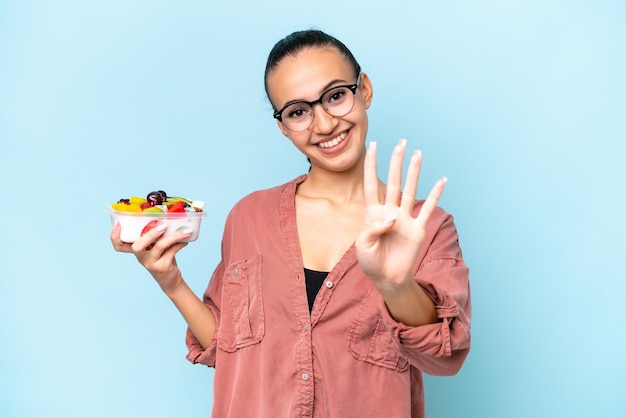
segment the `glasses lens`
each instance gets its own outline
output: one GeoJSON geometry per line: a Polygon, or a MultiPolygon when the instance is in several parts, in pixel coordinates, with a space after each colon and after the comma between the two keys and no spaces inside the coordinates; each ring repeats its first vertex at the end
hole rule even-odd
{"type": "Polygon", "coordinates": [[[293,131],[299,131],[306,130],[310,124],[313,117],[313,111],[310,105],[306,103],[298,102],[286,107],[281,114],[283,123],[285,124],[287,128],[293,131]]]}
{"type": "Polygon", "coordinates": [[[349,87],[339,87],[326,92],[322,98],[322,105],[329,114],[339,117],[347,114],[351,111],[354,104],[354,95],[349,87]]]}

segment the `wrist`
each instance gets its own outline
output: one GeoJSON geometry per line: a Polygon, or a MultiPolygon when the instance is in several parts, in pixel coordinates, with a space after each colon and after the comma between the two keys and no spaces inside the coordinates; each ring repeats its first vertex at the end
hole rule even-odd
{"type": "Polygon", "coordinates": [[[412,279],[408,282],[393,286],[385,286],[385,289],[379,289],[389,312],[395,320],[409,326],[419,326],[434,323],[438,321],[435,305],[431,299],[416,281],[412,279]]]}
{"type": "Polygon", "coordinates": [[[374,285],[385,299],[395,299],[404,296],[408,293],[416,291],[419,286],[412,277],[408,277],[403,280],[390,280],[388,279],[372,281],[374,285]]]}
{"type": "Polygon", "coordinates": [[[166,295],[166,296],[172,300],[178,298],[187,291],[190,290],[186,283],[182,278],[183,277],[179,277],[172,282],[165,285],[161,285],[161,289],[166,295]]]}

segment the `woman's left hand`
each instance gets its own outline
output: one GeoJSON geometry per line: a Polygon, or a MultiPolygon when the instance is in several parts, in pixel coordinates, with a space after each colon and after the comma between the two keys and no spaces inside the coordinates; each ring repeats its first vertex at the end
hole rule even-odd
{"type": "Polygon", "coordinates": [[[416,217],[413,216],[414,206],[422,158],[420,151],[414,152],[410,159],[404,188],[401,192],[403,163],[407,141],[401,139],[394,149],[390,162],[388,182],[382,201],[379,192],[380,183],[378,179],[376,164],[376,143],[372,142],[366,154],[364,170],[364,188],[366,207],[364,225],[355,242],[357,257],[361,268],[383,295],[401,291],[415,284],[412,274],[413,269],[425,237],[426,224],[437,204],[447,181],[445,177],[437,181],[416,217]]]}

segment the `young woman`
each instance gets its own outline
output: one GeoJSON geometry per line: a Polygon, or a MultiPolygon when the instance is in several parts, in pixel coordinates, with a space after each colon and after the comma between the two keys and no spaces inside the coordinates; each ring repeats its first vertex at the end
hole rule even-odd
{"type": "Polygon", "coordinates": [[[280,186],[250,194],[237,203],[227,218],[222,243],[222,258],[211,279],[202,301],[188,288],[176,264],[175,254],[186,245],[178,242],[188,235],[182,232],[162,238],[163,228],[155,228],[132,245],[120,242],[118,225],[110,235],[116,251],[132,252],[178,308],[189,325],[187,340],[190,361],[215,367],[213,417],[424,417],[422,372],[438,375],[456,374],[468,354],[470,343],[470,306],[468,269],[462,258],[452,217],[436,206],[447,179],[439,179],[425,201],[415,201],[421,160],[419,151],[411,155],[404,187],[401,180],[406,144],[402,139],[392,153],[387,184],[377,179],[375,142],[366,147],[367,111],[373,99],[373,85],[350,52],[340,41],[322,32],[310,30],[293,33],[277,43],[269,54],[264,81],[279,129],[311,162],[310,172],[280,186]]]}

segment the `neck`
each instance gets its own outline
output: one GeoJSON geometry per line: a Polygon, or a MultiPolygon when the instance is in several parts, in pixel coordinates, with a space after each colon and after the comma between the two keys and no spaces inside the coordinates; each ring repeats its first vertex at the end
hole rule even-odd
{"type": "MultiPolygon", "coordinates": [[[[360,162],[347,171],[338,172],[326,170],[324,168],[313,166],[306,180],[298,187],[298,194],[311,198],[317,198],[326,199],[338,205],[364,204],[364,194],[363,161],[360,162]]],[[[382,189],[383,184],[379,181],[379,189],[382,189]]]]}

